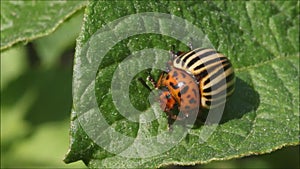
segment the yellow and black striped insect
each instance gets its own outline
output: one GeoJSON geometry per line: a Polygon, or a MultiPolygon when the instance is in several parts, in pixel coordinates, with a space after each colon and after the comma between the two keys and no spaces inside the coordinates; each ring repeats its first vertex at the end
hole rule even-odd
{"type": "Polygon", "coordinates": [[[177,120],[181,120],[193,115],[198,114],[200,108],[209,109],[218,107],[226,102],[226,98],[234,93],[235,83],[235,76],[233,68],[228,58],[213,49],[205,48],[199,48],[186,52],[179,52],[175,55],[173,51],[171,60],[167,63],[168,67],[167,71],[161,74],[157,82],[156,82],[151,78],[149,79],[153,84],[155,88],[161,90],[159,98],[161,109],[168,114],[169,119],[177,120]],[[173,114],[171,110],[175,108],[175,104],[183,115],[182,117],[173,114]]]}

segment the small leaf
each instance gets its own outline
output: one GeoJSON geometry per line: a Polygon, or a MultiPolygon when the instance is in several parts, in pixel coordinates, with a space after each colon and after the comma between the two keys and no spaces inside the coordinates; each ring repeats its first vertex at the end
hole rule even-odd
{"type": "MultiPolygon", "coordinates": [[[[79,94],[74,96],[74,105],[71,122],[71,145],[64,162],[71,162],[82,159],[89,168],[151,168],[164,166],[172,164],[187,165],[203,164],[215,160],[224,160],[258,154],[268,153],[286,146],[299,144],[299,19],[299,1],[269,1],[265,2],[259,1],[223,2],[219,1],[199,2],[180,2],[176,1],[150,2],[108,1],[110,2],[90,2],[86,10],[82,32],[78,41],[74,69],[74,86],[79,94]],[[137,142],[146,145],[155,142],[151,138],[167,131],[167,120],[165,114],[158,108],[149,106],[148,96],[149,92],[144,86],[137,82],[137,77],[147,78],[147,71],[141,71],[130,80],[131,70],[144,64],[150,62],[155,66],[160,63],[150,61],[169,56],[161,55],[150,55],[137,51],[148,48],[157,48],[168,50],[174,45],[180,50],[187,50],[186,46],[169,37],[165,36],[160,32],[149,34],[134,35],[120,41],[117,40],[124,34],[113,34],[111,42],[119,41],[107,53],[100,65],[93,65],[93,58],[101,57],[98,51],[88,51],[85,47],[86,42],[91,48],[98,45],[107,38],[104,33],[93,43],[87,43],[94,33],[105,25],[123,16],[144,12],[155,12],[168,13],[187,20],[202,29],[216,48],[230,58],[237,76],[236,91],[227,104],[220,124],[202,125],[191,129],[187,135],[179,142],[173,143],[169,140],[158,140],[164,144],[157,146],[161,148],[174,144],[173,148],[153,156],[142,158],[132,158],[121,155],[127,148],[137,142]],[[130,99],[132,105],[138,110],[154,114],[156,118],[152,122],[144,123],[134,121],[136,114],[129,111],[126,117],[121,112],[125,109],[118,110],[115,106],[114,87],[118,87],[122,90],[129,90],[129,97],[119,93],[118,97],[130,99]],[[113,80],[115,74],[130,54],[134,58],[145,56],[143,61],[138,62],[131,61],[136,65],[120,72],[121,77],[126,77],[130,84],[129,89],[120,85],[126,83],[126,79],[113,80]],[[92,106],[92,96],[86,93],[95,89],[98,107],[105,121],[97,121],[98,114],[90,114],[96,110],[83,107],[86,111],[81,114],[77,110],[82,107],[84,103],[88,103],[92,106]],[[98,136],[97,140],[91,140],[91,133],[87,133],[83,125],[89,123],[96,127],[90,129],[95,136],[98,128],[102,128],[108,137],[98,136]],[[120,154],[111,152],[97,144],[99,140],[103,142],[110,140],[107,144],[111,147],[118,146],[120,154]],[[113,133],[118,133],[128,136],[129,141],[120,143],[121,139],[113,133]],[[90,71],[93,66],[99,68],[95,82],[90,71]],[[208,132],[214,131],[210,137],[203,143],[203,132],[208,132]],[[114,129],[111,133],[103,122],[108,124],[114,129]],[[82,76],[89,74],[90,82],[82,76]],[[81,67],[85,63],[91,63],[86,67],[81,67]],[[81,54],[87,50],[86,56],[81,54]],[[144,140],[140,138],[149,138],[144,140]]],[[[160,31],[182,29],[184,27],[170,27],[162,22],[160,17],[157,22],[160,31]]],[[[146,20],[142,20],[143,25],[135,25],[136,31],[144,27],[153,28],[157,25],[146,25],[146,20]]],[[[137,149],[128,153],[148,153],[153,150],[145,148],[144,150],[137,149]]],[[[174,125],[175,134],[183,128],[179,125],[174,125]]],[[[115,30],[123,25],[117,23],[111,29],[115,30]]],[[[158,76],[159,72],[152,70],[151,74],[158,76]]],[[[121,30],[132,29],[129,27],[121,30]]],[[[137,24],[141,22],[131,22],[137,24]]]]}
{"type": "Polygon", "coordinates": [[[29,41],[37,38],[43,36],[47,35],[52,32],[62,23],[70,16],[85,5],[86,1],[1,1],[1,50],[5,49],[11,46],[16,43],[21,42],[29,41]]]}

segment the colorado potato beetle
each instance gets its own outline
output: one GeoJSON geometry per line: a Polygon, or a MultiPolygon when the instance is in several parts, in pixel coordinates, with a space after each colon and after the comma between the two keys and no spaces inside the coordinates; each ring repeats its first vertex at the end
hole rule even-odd
{"type": "Polygon", "coordinates": [[[182,120],[187,118],[190,116],[197,116],[200,108],[208,109],[215,108],[225,103],[227,98],[234,92],[235,84],[235,74],[232,65],[227,57],[213,49],[207,48],[198,48],[187,52],[179,52],[176,54],[171,51],[171,58],[167,65],[167,71],[162,73],[157,81],[154,81],[150,76],[148,80],[151,81],[155,88],[161,90],[159,98],[160,106],[165,113],[167,113],[169,119],[178,120],[182,120]],[[172,111],[177,106],[182,115],[181,117],[172,113],[172,111]]]}

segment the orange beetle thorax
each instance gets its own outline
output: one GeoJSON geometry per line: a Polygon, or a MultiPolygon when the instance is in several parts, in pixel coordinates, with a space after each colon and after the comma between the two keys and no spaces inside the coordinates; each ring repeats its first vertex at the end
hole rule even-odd
{"type": "Polygon", "coordinates": [[[200,98],[199,89],[198,85],[194,77],[186,71],[179,69],[173,67],[168,74],[160,78],[159,82],[160,86],[164,86],[167,87],[168,91],[161,92],[160,99],[161,104],[164,103],[166,104],[165,110],[169,110],[173,108],[176,103],[177,103],[180,110],[183,113],[187,116],[189,115],[191,111],[194,111],[199,109],[200,98]]]}

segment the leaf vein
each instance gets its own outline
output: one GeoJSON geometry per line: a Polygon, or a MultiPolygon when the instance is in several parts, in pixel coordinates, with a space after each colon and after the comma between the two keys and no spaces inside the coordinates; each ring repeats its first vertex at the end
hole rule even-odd
{"type": "Polygon", "coordinates": [[[281,59],[286,59],[293,58],[296,56],[288,56],[284,57],[279,57],[273,58],[273,59],[258,63],[253,65],[240,68],[235,69],[236,72],[240,72],[247,71],[250,69],[253,69],[258,67],[263,66],[267,64],[269,64],[273,62],[281,59]]]}

